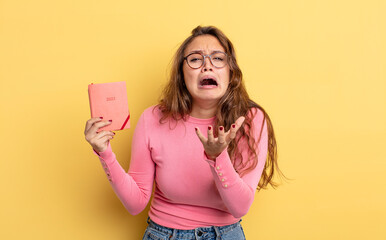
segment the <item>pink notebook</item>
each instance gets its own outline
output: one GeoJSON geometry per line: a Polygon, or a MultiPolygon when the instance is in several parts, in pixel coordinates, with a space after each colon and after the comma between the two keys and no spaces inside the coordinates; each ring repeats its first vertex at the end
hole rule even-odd
{"type": "Polygon", "coordinates": [[[103,117],[103,120],[112,120],[112,124],[99,129],[98,132],[104,130],[108,130],[112,131],[121,130],[128,128],[130,128],[130,121],[129,123],[130,116],[127,97],[126,82],[117,82],[96,84],[92,84],[88,85],[89,100],[90,104],[91,116],[92,118],[97,117],[103,117]]]}

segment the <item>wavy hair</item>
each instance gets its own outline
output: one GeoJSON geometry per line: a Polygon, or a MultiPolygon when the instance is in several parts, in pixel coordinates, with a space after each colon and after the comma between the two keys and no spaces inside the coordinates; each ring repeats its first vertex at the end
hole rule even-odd
{"type": "MultiPolygon", "coordinates": [[[[268,133],[268,152],[266,161],[257,190],[265,189],[269,183],[274,189],[279,185],[273,181],[274,172],[278,171],[279,175],[284,176],[278,167],[277,158],[277,146],[274,132],[271,120],[265,110],[255,102],[250,99],[242,80],[242,73],[237,63],[235,51],[232,43],[225,35],[222,31],[215,27],[211,26],[203,27],[199,26],[192,30],[191,35],[180,46],[174,56],[168,84],[164,89],[158,106],[163,114],[159,122],[162,123],[169,117],[177,121],[182,119],[185,120],[192,110],[192,104],[193,100],[188,90],[185,85],[183,72],[184,52],[187,47],[197,36],[206,35],[210,35],[216,37],[229,57],[228,61],[230,72],[230,79],[227,91],[218,103],[215,126],[224,126],[226,132],[236,120],[241,116],[245,116],[244,124],[239,129],[235,140],[230,143],[227,150],[236,171],[242,176],[256,167],[259,160],[256,150],[261,137],[263,126],[259,135],[259,139],[254,139],[248,130],[252,128],[252,120],[257,111],[249,111],[254,108],[261,110],[264,115],[263,125],[266,121],[268,133]],[[245,138],[248,145],[248,161],[243,161],[242,156],[237,146],[241,139],[245,138]],[[241,160],[238,163],[234,160],[238,158],[241,160]]],[[[215,135],[217,135],[217,127],[214,127],[215,135]]]]}

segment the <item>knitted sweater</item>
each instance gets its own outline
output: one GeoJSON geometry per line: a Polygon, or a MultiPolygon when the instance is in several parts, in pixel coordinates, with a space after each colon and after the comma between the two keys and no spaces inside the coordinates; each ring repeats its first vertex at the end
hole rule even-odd
{"type": "MultiPolygon", "coordinates": [[[[258,157],[258,164],[254,169],[241,177],[232,164],[226,148],[214,161],[206,158],[203,146],[195,132],[197,126],[206,137],[209,124],[214,127],[215,117],[208,119],[199,119],[189,116],[184,120],[175,121],[170,119],[165,123],[160,123],[161,112],[158,108],[150,107],[144,111],[138,122],[133,135],[130,166],[128,172],[122,168],[112,150],[110,143],[105,151],[97,153],[112,187],[127,210],[133,215],[140,213],[146,206],[150,200],[154,183],[154,196],[151,203],[149,215],[154,222],[167,227],[179,229],[190,229],[207,226],[222,226],[232,224],[240,220],[248,211],[253,201],[256,189],[266,162],[268,140],[266,122],[263,127],[263,114],[260,110],[252,109],[249,114],[255,113],[252,123],[251,129],[247,129],[257,142],[259,138],[261,127],[263,129],[259,143],[255,150],[258,157]]],[[[248,160],[247,143],[245,139],[241,139],[238,146],[243,157],[243,163],[249,164],[248,160]]],[[[241,163],[240,159],[235,159],[236,163],[241,163]]]]}

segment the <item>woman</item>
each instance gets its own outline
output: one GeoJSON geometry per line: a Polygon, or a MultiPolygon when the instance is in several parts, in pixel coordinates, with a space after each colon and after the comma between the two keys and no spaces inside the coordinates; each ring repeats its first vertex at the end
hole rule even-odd
{"type": "Polygon", "coordinates": [[[140,213],[146,206],[151,196],[153,183],[155,183],[154,197],[149,212],[148,226],[143,239],[245,239],[240,220],[247,212],[253,201],[256,188],[260,190],[270,184],[275,187],[272,177],[277,166],[275,137],[270,119],[263,109],[249,98],[242,81],[242,73],[236,62],[235,53],[232,43],[220,30],[214,27],[203,27],[197,26],[176,52],[169,82],[163,93],[162,99],[158,105],[145,110],[138,122],[133,136],[131,161],[128,173],[123,170],[112,151],[109,140],[113,139],[114,133],[109,131],[97,133],[98,129],[111,123],[97,118],[90,119],[86,125],[85,133],[86,139],[99,157],[115,192],[129,212],[134,215],[140,213]]]}

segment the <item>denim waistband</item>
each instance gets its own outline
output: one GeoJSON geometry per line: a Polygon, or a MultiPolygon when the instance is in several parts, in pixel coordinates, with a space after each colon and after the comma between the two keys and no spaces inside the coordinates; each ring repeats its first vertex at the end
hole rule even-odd
{"type": "Polygon", "coordinates": [[[148,217],[147,221],[150,227],[155,229],[168,235],[179,238],[189,235],[195,235],[200,237],[204,235],[208,235],[209,234],[215,236],[220,236],[232,230],[237,227],[239,227],[242,220],[240,220],[236,223],[224,226],[213,226],[194,228],[196,229],[185,230],[170,228],[160,225],[154,222],[148,217]]]}

